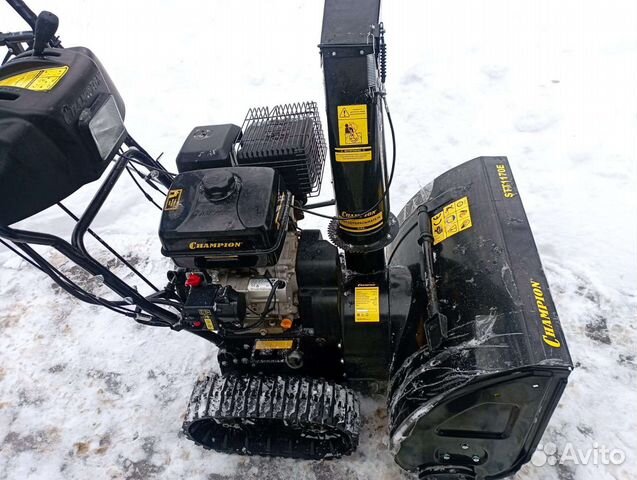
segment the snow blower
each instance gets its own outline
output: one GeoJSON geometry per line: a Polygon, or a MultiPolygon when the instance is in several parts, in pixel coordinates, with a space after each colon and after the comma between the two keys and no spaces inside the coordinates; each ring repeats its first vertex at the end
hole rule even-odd
{"type": "Polygon", "coordinates": [[[326,0],[320,46],[325,85],[326,143],[316,102],[304,102],[250,109],[242,124],[202,125],[191,130],[176,159],[178,174],[170,173],[132,138],[124,126],[125,104],[99,60],[86,47],[63,48],[56,34],[58,17],[46,11],[37,16],[20,0],[7,0],[34,31],[0,34],[0,45],[9,48],[0,71],[0,187],[5,199],[0,208],[0,234],[3,244],[80,300],[112,310],[144,325],[188,331],[216,345],[219,368],[200,376],[188,404],[182,432],[198,445],[218,452],[314,459],[341,457],[356,451],[361,425],[357,395],[364,391],[386,392],[391,450],[399,466],[426,479],[493,479],[511,475],[530,459],[567,383],[572,362],[511,168],[505,157],[478,157],[448,171],[418,191],[397,216],[391,214],[389,193],[397,160],[396,138],[385,90],[387,56],[384,25],[379,21],[380,0],[326,0]],[[125,171],[146,196],[164,194],[159,231],[163,254],[175,263],[163,288],[157,287],[90,227],[125,171]],[[16,228],[14,224],[56,204],[76,222],[69,241],[55,235],[16,228]],[[51,247],[114,292],[115,298],[101,297],[48,262],[40,247],[51,247]],[[144,282],[152,293],[144,295],[96,259],[86,246],[90,235],[144,282]],[[83,213],[74,214],[62,201],[82,186],[101,178],[102,182],[83,213]],[[335,200],[311,203],[321,187],[325,161],[329,155],[335,200]],[[318,230],[300,228],[305,215],[319,215],[329,220],[327,240],[318,230]],[[385,147],[386,122],[391,140],[390,150],[385,147]],[[318,213],[333,206],[335,214],[318,213]]]}

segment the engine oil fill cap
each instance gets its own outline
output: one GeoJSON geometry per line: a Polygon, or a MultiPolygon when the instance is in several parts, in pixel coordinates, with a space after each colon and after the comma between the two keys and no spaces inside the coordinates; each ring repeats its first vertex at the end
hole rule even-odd
{"type": "Polygon", "coordinates": [[[237,185],[236,178],[232,173],[222,169],[219,169],[211,174],[205,175],[202,179],[201,187],[205,195],[210,201],[215,202],[227,199],[229,197],[235,192],[237,185]]]}

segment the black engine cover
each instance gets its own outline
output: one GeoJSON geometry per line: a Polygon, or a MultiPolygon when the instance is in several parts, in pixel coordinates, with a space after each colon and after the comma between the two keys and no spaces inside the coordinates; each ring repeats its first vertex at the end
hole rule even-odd
{"type": "Polygon", "coordinates": [[[276,263],[283,246],[288,219],[290,196],[284,188],[279,174],[274,169],[263,167],[235,167],[190,171],[178,175],[171,186],[163,211],[159,232],[163,254],[172,258],[178,266],[189,268],[245,267],[269,266],[276,263]]]}

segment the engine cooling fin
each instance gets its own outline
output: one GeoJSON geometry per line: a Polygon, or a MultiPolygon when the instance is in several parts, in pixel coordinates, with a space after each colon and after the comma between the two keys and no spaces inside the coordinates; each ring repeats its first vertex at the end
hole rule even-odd
{"type": "Polygon", "coordinates": [[[236,375],[222,376],[213,373],[202,376],[196,383],[191,397],[182,430],[188,438],[204,448],[228,453],[310,459],[335,458],[352,453],[358,445],[360,426],[359,402],[354,392],[348,388],[325,380],[290,376],[236,375]]]}

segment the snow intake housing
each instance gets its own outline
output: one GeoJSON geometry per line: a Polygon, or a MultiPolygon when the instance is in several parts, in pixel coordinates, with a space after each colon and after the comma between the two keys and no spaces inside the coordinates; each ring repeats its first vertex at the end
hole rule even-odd
{"type": "Polygon", "coordinates": [[[413,275],[414,301],[406,321],[394,327],[396,334],[388,400],[389,404],[391,444],[397,463],[408,470],[419,471],[422,478],[500,478],[512,474],[530,459],[566,385],[572,362],[520,197],[506,157],[480,157],[453,168],[419,191],[399,213],[400,233],[387,252],[390,265],[405,265],[413,275]],[[422,340],[422,332],[428,329],[420,265],[418,216],[423,204],[432,226],[435,280],[441,313],[447,318],[441,345],[434,350],[422,340]]]}

